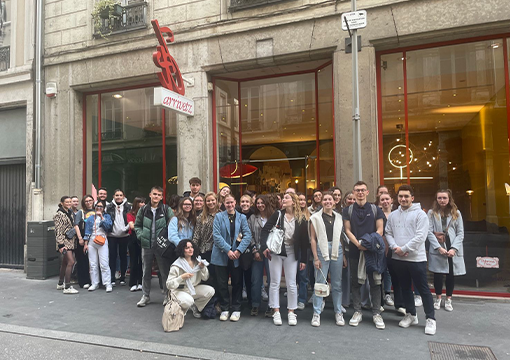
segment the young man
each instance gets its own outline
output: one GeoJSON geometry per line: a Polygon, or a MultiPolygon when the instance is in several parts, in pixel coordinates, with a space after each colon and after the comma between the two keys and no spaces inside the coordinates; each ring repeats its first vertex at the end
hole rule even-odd
{"type": "Polygon", "coordinates": [[[404,328],[418,324],[418,321],[412,288],[412,282],[419,291],[422,297],[426,319],[425,334],[432,335],[436,334],[436,325],[432,294],[427,283],[427,260],[425,244],[429,229],[429,223],[427,215],[422,209],[420,203],[413,204],[414,198],[413,188],[409,185],[401,185],[397,194],[400,207],[390,214],[386,226],[386,238],[390,247],[393,251],[392,260],[392,265],[401,287],[407,314],[398,325],[404,328]]]}
{"type": "MultiPolygon", "coordinates": [[[[360,251],[367,250],[360,243],[361,237],[366,234],[371,234],[375,232],[382,236],[384,228],[384,215],[381,209],[373,204],[367,202],[368,188],[366,183],[362,181],[358,181],[354,186],[353,190],[356,200],[356,202],[343,210],[344,228],[346,234],[350,241],[349,246],[349,262],[351,278],[351,290],[353,305],[355,311],[348,325],[357,326],[362,321],[361,302],[361,293],[360,289],[362,285],[358,280],[358,268],[360,256],[360,251]]],[[[381,283],[374,278],[374,274],[366,274],[367,281],[369,282],[373,316],[373,321],[377,329],[384,329],[385,325],[381,315],[381,283]]]]}
{"type": "Polygon", "coordinates": [[[240,317],[243,283],[242,279],[243,271],[240,266],[239,259],[251,242],[252,237],[250,229],[245,215],[235,210],[236,201],[233,195],[227,194],[224,201],[226,210],[216,214],[213,224],[213,239],[214,243],[211,258],[211,263],[215,265],[216,283],[216,293],[219,299],[221,310],[220,320],[225,322],[228,318],[229,312],[229,303],[231,312],[230,321],[238,321],[240,317]],[[230,304],[228,287],[229,273],[231,277],[232,295],[232,300],[230,304]]]}
{"type": "Polygon", "coordinates": [[[97,200],[94,204],[94,208],[95,206],[99,200],[103,201],[107,204],[105,205],[109,205],[109,203],[107,200],[107,189],[104,187],[100,187],[97,192],[97,200]]]}
{"type": "Polygon", "coordinates": [[[204,197],[206,195],[200,192],[201,186],[201,180],[197,177],[193,177],[189,180],[190,190],[183,193],[183,197],[190,197],[193,201],[195,197],[200,194],[204,197]]]}
{"type": "MultiPolygon", "coordinates": [[[[150,301],[150,296],[152,273],[152,264],[155,255],[160,270],[165,290],[165,294],[167,294],[166,283],[171,264],[169,260],[162,257],[154,253],[153,249],[158,235],[168,224],[173,215],[172,209],[169,206],[162,204],[163,190],[160,186],[156,186],[151,189],[149,196],[151,202],[139,209],[134,226],[137,237],[141,243],[142,253],[142,265],[143,269],[142,286],[143,295],[141,299],[137,304],[138,307],[145,307],[150,301]]],[[[166,305],[169,296],[165,295],[165,299],[162,305],[166,305]]]]}

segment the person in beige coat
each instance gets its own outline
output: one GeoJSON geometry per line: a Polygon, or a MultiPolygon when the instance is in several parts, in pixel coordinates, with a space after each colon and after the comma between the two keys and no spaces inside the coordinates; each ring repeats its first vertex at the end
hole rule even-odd
{"type": "Polygon", "coordinates": [[[166,284],[169,291],[173,291],[177,298],[180,305],[185,313],[190,308],[193,312],[194,317],[201,318],[201,312],[215,293],[214,287],[200,283],[209,279],[209,273],[207,268],[208,262],[195,255],[199,253],[196,246],[190,239],[184,239],[180,241],[175,250],[178,259],[172,264],[166,284]]]}

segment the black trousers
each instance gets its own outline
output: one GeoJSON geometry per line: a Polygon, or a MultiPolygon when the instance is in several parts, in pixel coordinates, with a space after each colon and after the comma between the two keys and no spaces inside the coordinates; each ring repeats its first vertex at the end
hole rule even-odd
{"type": "Polygon", "coordinates": [[[131,287],[135,285],[142,285],[142,277],[143,273],[142,266],[141,247],[134,232],[128,237],[128,246],[130,257],[130,273],[129,286],[131,287]]]}
{"type": "Polygon", "coordinates": [[[427,318],[435,319],[435,314],[432,295],[427,283],[427,278],[426,271],[427,262],[412,262],[392,259],[392,265],[394,270],[397,275],[398,280],[401,287],[406,310],[406,312],[416,316],[416,309],[414,300],[414,296],[412,288],[413,285],[419,292],[422,298],[424,310],[427,318]]]}
{"type": "Polygon", "coordinates": [[[449,273],[448,274],[438,273],[434,273],[434,286],[436,295],[442,295],[443,283],[443,278],[446,274],[446,283],[445,281],[446,289],[446,295],[448,296],[452,296],[454,288],[453,262],[452,258],[448,258],[449,269],[449,273]]]}
{"type": "Polygon", "coordinates": [[[90,275],[89,263],[88,254],[84,254],[83,249],[85,247],[78,244],[75,252],[77,272],[78,283],[81,288],[87,284],[91,284],[90,275]]]}
{"type": "Polygon", "coordinates": [[[201,258],[207,260],[209,263],[208,269],[209,273],[209,277],[207,281],[202,281],[203,284],[209,285],[215,288],[216,288],[216,280],[215,269],[215,265],[211,264],[210,261],[211,263],[212,250],[204,253],[200,254],[201,258]]]}
{"type": "Polygon", "coordinates": [[[390,255],[387,259],[387,265],[390,275],[392,283],[392,285],[394,293],[394,303],[395,309],[404,308],[405,308],[405,305],[402,293],[402,291],[397,274],[395,271],[393,264],[393,260],[390,255]]]}
{"type": "Polygon", "coordinates": [[[108,237],[109,259],[109,265],[111,272],[111,279],[112,283],[116,281],[115,276],[116,268],[117,252],[120,258],[120,268],[121,274],[120,281],[125,281],[125,276],[127,268],[127,257],[128,237],[119,238],[111,236],[108,237]]]}
{"type": "Polygon", "coordinates": [[[222,311],[241,311],[242,291],[242,280],[243,276],[241,267],[239,266],[236,268],[233,261],[229,259],[227,266],[215,266],[216,284],[216,294],[219,300],[220,306],[222,311]],[[232,288],[232,301],[230,301],[228,286],[229,275],[230,275],[232,288]]]}

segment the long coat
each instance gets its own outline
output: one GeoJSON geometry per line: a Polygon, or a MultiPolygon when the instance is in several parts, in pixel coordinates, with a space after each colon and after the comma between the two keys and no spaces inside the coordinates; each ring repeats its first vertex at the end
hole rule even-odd
{"type": "MultiPolygon", "coordinates": [[[[433,232],[442,232],[442,226],[440,214],[436,214],[430,209],[428,213],[429,223],[429,230],[427,239],[430,241],[428,270],[435,273],[449,274],[448,257],[439,253],[439,247],[442,247],[446,249],[446,243],[440,244],[433,232]]],[[[466,274],[463,252],[463,246],[464,232],[462,216],[459,210],[457,212],[458,218],[452,221],[452,217],[450,213],[447,218],[447,224],[451,224],[448,229],[448,234],[451,243],[451,247],[456,249],[457,251],[456,255],[452,258],[453,264],[453,275],[457,276],[466,274]]]]}
{"type": "MultiPolygon", "coordinates": [[[[235,224],[235,232],[233,237],[234,241],[231,241],[230,230],[230,224],[227,211],[224,211],[216,214],[213,224],[213,239],[214,243],[211,258],[211,262],[213,265],[224,266],[228,266],[228,251],[230,250],[234,251],[237,250],[242,254],[251,243],[252,235],[245,215],[236,211],[235,224]],[[238,244],[236,240],[240,232],[242,235],[242,240],[238,244]]],[[[235,267],[239,267],[239,258],[233,261],[235,267]]]]}

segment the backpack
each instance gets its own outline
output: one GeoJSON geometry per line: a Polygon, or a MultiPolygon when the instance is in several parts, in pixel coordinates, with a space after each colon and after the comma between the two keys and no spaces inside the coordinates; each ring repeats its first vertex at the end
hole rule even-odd
{"type": "MultiPolygon", "coordinates": [[[[370,203],[374,217],[375,220],[377,216],[377,208],[375,204],[371,203],[370,203]]],[[[351,204],[348,208],[349,219],[351,219],[353,210],[353,205],[351,204]]]]}
{"type": "Polygon", "coordinates": [[[213,319],[216,317],[217,313],[215,306],[215,304],[217,301],[217,297],[215,296],[213,296],[207,304],[202,311],[202,318],[205,319],[213,319]]]}
{"type": "Polygon", "coordinates": [[[162,325],[165,332],[178,331],[183,326],[184,322],[184,313],[181,307],[178,302],[177,298],[173,291],[169,291],[169,301],[165,306],[162,318],[162,325]]]}

